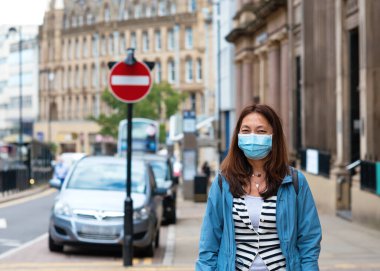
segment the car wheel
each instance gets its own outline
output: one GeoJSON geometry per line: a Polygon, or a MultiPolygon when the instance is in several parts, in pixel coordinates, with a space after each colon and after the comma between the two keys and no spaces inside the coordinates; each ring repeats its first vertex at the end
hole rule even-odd
{"type": "Polygon", "coordinates": [[[144,248],[143,247],[142,251],[146,257],[153,257],[154,255],[154,244],[153,239],[151,243],[152,244],[150,244],[144,248]]]}
{"type": "Polygon", "coordinates": [[[62,252],[63,250],[63,245],[59,245],[55,243],[53,239],[52,239],[50,235],[49,236],[48,244],[49,246],[49,250],[52,252],[62,252]]]}
{"type": "Polygon", "coordinates": [[[158,229],[156,234],[155,243],[155,248],[158,248],[159,246],[160,232],[160,230],[158,229]]]}

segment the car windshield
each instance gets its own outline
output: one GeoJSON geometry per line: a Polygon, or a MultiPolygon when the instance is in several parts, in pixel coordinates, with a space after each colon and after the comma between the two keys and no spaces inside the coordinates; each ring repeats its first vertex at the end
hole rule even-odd
{"type": "MultiPolygon", "coordinates": [[[[90,161],[82,160],[76,166],[68,182],[67,188],[72,189],[101,190],[124,191],[126,188],[126,167],[125,163],[114,163],[103,160],[97,161],[90,161]]],[[[145,193],[146,188],[144,164],[142,163],[132,162],[132,167],[131,178],[132,182],[131,187],[131,191],[135,193],[145,193]]]]}
{"type": "Polygon", "coordinates": [[[157,186],[160,186],[165,183],[166,180],[169,180],[168,167],[165,161],[152,161],[151,164],[156,180],[157,186]]]}

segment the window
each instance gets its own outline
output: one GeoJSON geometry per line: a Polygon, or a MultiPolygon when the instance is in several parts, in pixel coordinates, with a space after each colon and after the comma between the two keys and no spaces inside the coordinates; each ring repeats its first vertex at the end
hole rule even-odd
{"type": "Polygon", "coordinates": [[[64,19],[64,29],[68,29],[70,26],[70,22],[67,16],[65,14],[64,19]]]}
{"type": "Polygon", "coordinates": [[[160,0],[159,4],[158,15],[161,16],[165,16],[166,14],[166,5],[165,1],[161,0],[160,0]]]}
{"type": "Polygon", "coordinates": [[[196,79],[197,81],[201,81],[202,79],[202,59],[200,58],[197,59],[196,68],[196,79]]]}
{"type": "Polygon", "coordinates": [[[136,49],[137,47],[136,34],[137,33],[133,32],[131,34],[131,48],[135,48],[136,49]]]}
{"type": "Polygon", "coordinates": [[[78,25],[79,27],[83,26],[83,16],[79,15],[78,18],[78,25]]]}
{"type": "Polygon", "coordinates": [[[109,47],[109,54],[113,55],[115,51],[114,48],[114,38],[112,34],[109,36],[109,41],[108,45],[109,43],[108,49],[109,47]]]}
{"type": "Polygon", "coordinates": [[[93,24],[93,17],[89,10],[87,10],[86,13],[86,24],[89,25],[93,24]]]}
{"type": "Polygon", "coordinates": [[[106,38],[103,34],[101,38],[101,44],[102,42],[101,47],[101,53],[102,55],[106,55],[107,53],[107,45],[106,38]]]}
{"type": "Polygon", "coordinates": [[[77,25],[77,17],[74,15],[72,15],[72,27],[76,27],[77,25]]]}
{"type": "Polygon", "coordinates": [[[72,84],[71,86],[71,75],[72,77],[71,67],[69,67],[67,75],[67,80],[68,84],[67,82],[68,88],[71,88],[72,84]]]}
{"type": "Polygon", "coordinates": [[[193,47],[193,35],[192,28],[190,27],[186,27],[185,34],[185,43],[186,49],[192,49],[193,47]]]}
{"type": "Polygon", "coordinates": [[[92,99],[92,112],[93,116],[96,116],[97,114],[97,102],[95,94],[92,99]]]}
{"type": "Polygon", "coordinates": [[[196,93],[191,93],[190,96],[191,110],[196,111],[196,93]]]}
{"type": "Polygon", "coordinates": [[[75,71],[74,78],[75,76],[75,87],[78,88],[80,87],[80,75],[78,66],[76,66],[75,71]]]}
{"type": "Polygon", "coordinates": [[[71,119],[72,110],[71,109],[71,105],[72,107],[71,103],[72,101],[71,97],[69,97],[67,103],[67,112],[66,116],[67,114],[67,119],[71,119]]]}
{"type": "Polygon", "coordinates": [[[120,36],[120,45],[119,50],[120,54],[124,54],[125,53],[127,48],[126,39],[124,33],[121,33],[120,36]]]}
{"type": "Polygon", "coordinates": [[[105,22],[109,22],[110,20],[110,10],[108,5],[106,5],[104,11],[104,20],[105,22]]]}
{"type": "Polygon", "coordinates": [[[79,41],[77,38],[75,41],[75,58],[78,59],[79,59],[80,55],[80,48],[79,41]]]}
{"type": "Polygon", "coordinates": [[[66,89],[67,89],[68,85],[68,80],[67,82],[68,75],[66,74],[68,74],[67,70],[64,70],[63,75],[63,88],[66,89]]]}
{"type": "Polygon", "coordinates": [[[142,12],[141,7],[140,5],[136,5],[134,11],[134,16],[136,19],[141,17],[142,16],[142,12]]]}
{"type": "Polygon", "coordinates": [[[78,95],[76,98],[76,115],[78,116],[76,116],[79,120],[80,116],[80,99],[78,95]]]}
{"type": "Polygon", "coordinates": [[[71,40],[68,40],[67,53],[67,57],[70,61],[71,57],[71,49],[72,51],[71,44],[71,40]]]}
{"type": "Polygon", "coordinates": [[[85,66],[84,64],[83,69],[82,82],[82,86],[85,87],[89,86],[88,85],[88,72],[86,64],[85,66]]]}
{"type": "Polygon", "coordinates": [[[97,47],[97,41],[98,43],[97,36],[95,35],[93,35],[92,40],[92,56],[96,56],[98,54],[97,47]]]}
{"type": "Polygon", "coordinates": [[[186,62],[186,81],[189,82],[193,81],[193,64],[192,59],[187,59],[186,62]]]}
{"type": "Polygon", "coordinates": [[[175,62],[172,60],[170,60],[168,64],[168,79],[169,83],[175,83],[176,79],[176,75],[175,62]]]}
{"type": "Polygon", "coordinates": [[[102,65],[102,70],[101,68],[102,74],[101,78],[102,80],[102,86],[105,86],[107,83],[107,75],[108,75],[106,66],[104,65],[102,65]]]}
{"type": "Polygon", "coordinates": [[[83,46],[82,50],[83,48],[83,56],[84,58],[88,57],[87,39],[85,37],[83,40],[82,48],[83,46]]]}
{"type": "Polygon", "coordinates": [[[160,30],[156,30],[155,33],[155,47],[156,51],[160,51],[161,49],[161,34],[160,30]]]}
{"type": "Polygon", "coordinates": [[[84,95],[83,100],[82,113],[83,111],[82,115],[83,117],[87,116],[88,112],[86,111],[88,110],[87,97],[85,96],[84,95]]]}
{"type": "Polygon", "coordinates": [[[143,32],[143,51],[145,52],[149,50],[149,37],[147,32],[143,32]]]}
{"type": "Polygon", "coordinates": [[[170,12],[173,16],[176,12],[176,4],[175,3],[171,3],[170,8],[170,12]]]}
{"type": "Polygon", "coordinates": [[[169,29],[168,32],[168,42],[167,40],[168,46],[168,50],[173,50],[174,48],[174,31],[173,29],[169,29]]]}
{"type": "Polygon", "coordinates": [[[188,12],[195,12],[196,8],[196,0],[187,0],[188,6],[188,12]]]}
{"type": "Polygon", "coordinates": [[[162,78],[161,78],[162,76],[161,63],[160,61],[156,61],[155,68],[155,81],[156,83],[160,83],[162,78]]]}
{"type": "Polygon", "coordinates": [[[95,65],[93,64],[91,68],[91,70],[92,76],[91,74],[92,82],[92,87],[96,87],[97,85],[97,70],[95,65]]]}

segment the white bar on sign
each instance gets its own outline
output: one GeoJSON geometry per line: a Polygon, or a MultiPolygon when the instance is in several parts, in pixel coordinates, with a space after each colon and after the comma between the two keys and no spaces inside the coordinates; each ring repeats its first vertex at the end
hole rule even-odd
{"type": "Polygon", "coordinates": [[[140,86],[144,86],[149,85],[149,76],[137,76],[113,75],[111,78],[111,84],[117,86],[129,85],[140,86]]]}
{"type": "Polygon", "coordinates": [[[0,229],[4,229],[7,228],[7,223],[6,219],[0,218],[0,229]]]}

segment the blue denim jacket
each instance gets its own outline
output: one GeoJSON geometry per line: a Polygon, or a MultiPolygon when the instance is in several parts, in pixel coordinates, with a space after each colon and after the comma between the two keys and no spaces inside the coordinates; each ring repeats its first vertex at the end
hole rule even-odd
{"type": "MultiPolygon", "coordinates": [[[[318,261],[320,250],[320,244],[322,237],[321,227],[316,207],[309,187],[305,177],[301,172],[298,172],[299,188],[298,196],[293,186],[291,175],[285,177],[277,193],[277,203],[276,216],[278,235],[279,236],[281,249],[286,259],[287,271],[312,271],[319,270],[318,261]]],[[[229,190],[229,186],[224,177],[221,190],[216,176],[211,186],[209,193],[206,210],[202,226],[199,247],[199,255],[196,265],[196,270],[201,271],[215,270],[222,271],[235,271],[235,261],[236,249],[232,211],[233,197],[229,190]]]]}

